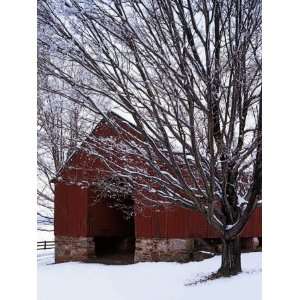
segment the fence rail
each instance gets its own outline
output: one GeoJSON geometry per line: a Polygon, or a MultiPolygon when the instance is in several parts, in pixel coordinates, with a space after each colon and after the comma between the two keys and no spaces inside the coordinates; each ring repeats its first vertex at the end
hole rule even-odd
{"type": "Polygon", "coordinates": [[[41,250],[54,249],[55,247],[55,241],[38,241],[37,244],[37,250],[41,250]]]}

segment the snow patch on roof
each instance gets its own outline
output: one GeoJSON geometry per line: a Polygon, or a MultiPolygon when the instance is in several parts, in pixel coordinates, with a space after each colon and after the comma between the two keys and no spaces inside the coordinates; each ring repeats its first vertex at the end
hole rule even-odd
{"type": "Polygon", "coordinates": [[[110,111],[124,119],[124,120],[129,122],[135,126],[136,126],[136,123],[131,113],[127,111],[123,108],[119,106],[113,106],[110,110],[110,111]]]}

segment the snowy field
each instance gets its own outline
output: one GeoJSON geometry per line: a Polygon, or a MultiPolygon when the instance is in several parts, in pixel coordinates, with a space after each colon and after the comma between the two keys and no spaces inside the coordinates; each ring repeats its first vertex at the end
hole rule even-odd
{"type": "Polygon", "coordinates": [[[52,230],[51,232],[45,231],[38,231],[37,234],[37,241],[53,241],[54,239],[54,234],[52,230]]]}
{"type": "Polygon", "coordinates": [[[220,264],[220,256],[215,257],[201,262],[192,262],[183,264],[175,263],[140,263],[124,266],[111,266],[99,264],[77,263],[73,262],[69,263],[53,264],[53,252],[48,250],[38,252],[38,300],[161,300],[181,300],[185,299],[192,300],[214,300],[221,299],[242,300],[261,300],[261,252],[242,254],[243,273],[232,278],[220,279],[192,286],[185,286],[190,282],[194,281],[216,270],[220,264]]]}

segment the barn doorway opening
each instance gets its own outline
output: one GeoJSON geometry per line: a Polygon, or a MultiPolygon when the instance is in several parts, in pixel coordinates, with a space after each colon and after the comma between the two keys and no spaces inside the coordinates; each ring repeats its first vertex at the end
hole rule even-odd
{"type": "MultiPolygon", "coordinates": [[[[98,262],[110,264],[128,264],[134,262],[135,242],[135,230],[134,207],[134,203],[132,193],[127,193],[123,190],[120,191],[120,188],[116,191],[115,187],[110,184],[110,189],[105,191],[97,189],[93,189],[93,193],[90,194],[90,198],[96,199],[96,205],[91,206],[89,214],[89,219],[90,233],[93,237],[94,245],[94,259],[98,262]]],[[[119,181],[117,185],[121,185],[119,181]]]]}
{"type": "Polygon", "coordinates": [[[133,202],[131,197],[127,195],[126,199],[123,199],[122,207],[114,206],[110,207],[110,209],[114,210],[114,217],[111,221],[111,229],[115,228],[114,233],[107,234],[106,236],[104,231],[103,234],[94,237],[95,251],[95,255],[98,260],[103,263],[114,264],[126,264],[134,262],[135,242],[135,231],[133,209],[133,202]]]}

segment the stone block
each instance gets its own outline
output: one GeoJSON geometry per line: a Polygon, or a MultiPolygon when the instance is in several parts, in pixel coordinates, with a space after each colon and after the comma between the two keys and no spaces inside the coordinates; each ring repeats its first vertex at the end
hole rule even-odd
{"type": "Polygon", "coordinates": [[[55,262],[76,261],[85,261],[95,256],[94,243],[93,238],[89,237],[76,237],[56,236],[55,239],[56,243],[55,244],[55,262]]]}
{"type": "Polygon", "coordinates": [[[135,258],[135,262],[148,261],[169,261],[184,262],[189,261],[192,255],[193,248],[193,244],[194,244],[192,239],[160,239],[157,238],[153,239],[136,239],[135,258]]]}

